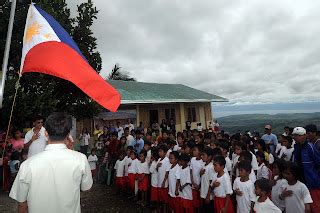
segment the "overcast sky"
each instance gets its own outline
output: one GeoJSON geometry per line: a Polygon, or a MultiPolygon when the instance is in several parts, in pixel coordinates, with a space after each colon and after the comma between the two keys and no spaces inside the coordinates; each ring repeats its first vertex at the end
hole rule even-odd
{"type": "MultiPolygon", "coordinates": [[[[115,63],[119,63],[130,75],[143,82],[180,83],[212,93],[227,98],[233,103],[242,104],[292,102],[302,102],[319,100],[320,86],[320,1],[275,0],[253,1],[231,0],[150,0],[93,0],[94,4],[100,11],[93,30],[98,40],[98,50],[101,54],[103,62],[103,70],[102,75],[106,76],[110,71],[115,63]]],[[[77,0],[78,5],[83,1],[77,0]]]]}

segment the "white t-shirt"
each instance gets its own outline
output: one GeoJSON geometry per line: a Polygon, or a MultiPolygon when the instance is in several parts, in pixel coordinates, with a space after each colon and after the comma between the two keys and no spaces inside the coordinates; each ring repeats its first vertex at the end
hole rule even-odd
{"type": "MultiPolygon", "coordinates": [[[[272,202],[283,211],[285,208],[285,203],[283,199],[282,201],[279,197],[282,192],[282,190],[286,187],[284,187],[287,183],[288,182],[284,179],[278,179],[280,180],[276,180],[276,184],[272,187],[271,198],[272,198],[272,202]]],[[[277,178],[276,176],[275,179],[277,178]]]]}
{"type": "Polygon", "coordinates": [[[129,164],[131,164],[132,160],[130,157],[126,156],[125,157],[124,159],[125,163],[125,176],[128,176],[128,172],[129,164]]]}
{"type": "Polygon", "coordinates": [[[158,172],[156,168],[157,164],[157,161],[153,161],[150,166],[151,180],[151,186],[154,187],[158,187],[158,172]]]}
{"type": "MultiPolygon", "coordinates": [[[[215,173],[213,168],[213,164],[211,161],[208,165],[204,165],[203,168],[204,170],[205,168],[205,173],[201,176],[201,180],[200,195],[201,198],[205,199],[207,196],[209,188],[210,185],[212,180],[215,173]]],[[[213,194],[211,191],[210,196],[210,200],[214,199],[213,198],[213,194]]]]}
{"type": "Polygon", "coordinates": [[[126,138],[126,145],[129,146],[133,146],[133,145],[135,141],[134,137],[133,136],[129,134],[126,138]]]}
{"type": "Polygon", "coordinates": [[[173,151],[177,151],[181,150],[181,147],[177,144],[176,144],[173,149],[173,151]]]}
{"type": "Polygon", "coordinates": [[[313,203],[310,193],[306,185],[299,181],[297,181],[297,183],[293,185],[285,184],[284,183],[282,191],[286,188],[287,190],[291,190],[293,192],[292,196],[286,197],[284,198],[285,202],[286,212],[291,213],[296,213],[305,212],[305,204],[309,203],[313,203]]]}
{"type": "Polygon", "coordinates": [[[257,176],[257,178],[258,180],[263,178],[268,179],[269,179],[269,170],[267,166],[263,163],[258,167],[257,176]]]}
{"type": "Polygon", "coordinates": [[[44,151],[28,159],[21,164],[19,171],[11,189],[9,196],[19,202],[28,202],[28,212],[44,212],[48,213],[65,212],[81,212],[80,201],[80,190],[85,191],[90,189],[93,182],[90,167],[86,156],[81,153],[68,149],[65,144],[48,144],[44,151]]]}
{"type": "Polygon", "coordinates": [[[123,127],[119,126],[121,127],[117,127],[116,129],[118,133],[118,140],[120,140],[120,139],[123,135],[124,134],[124,130],[123,127]]]}
{"type": "MultiPolygon", "coordinates": [[[[168,158],[166,157],[161,160],[161,159],[162,158],[158,159],[158,164],[161,163],[161,165],[158,169],[158,187],[160,187],[161,189],[166,173],[170,170],[171,166],[171,163],[170,163],[168,158]]],[[[168,186],[168,181],[166,181],[165,184],[165,188],[169,187],[168,186]]]]}
{"type": "Polygon", "coordinates": [[[229,174],[231,174],[232,168],[232,162],[228,156],[226,158],[225,156],[226,163],[225,167],[227,170],[229,174]]]}
{"type": "Polygon", "coordinates": [[[116,171],[116,177],[124,177],[125,165],[126,162],[124,158],[123,160],[117,160],[115,165],[114,168],[116,171]]]}
{"type": "Polygon", "coordinates": [[[240,179],[240,177],[237,177],[234,182],[233,189],[234,190],[238,189],[239,190],[243,193],[242,196],[236,195],[237,205],[237,213],[249,213],[251,208],[251,202],[255,202],[256,200],[255,190],[254,183],[249,179],[248,181],[244,182],[243,183],[240,179]]]}
{"type": "MultiPolygon", "coordinates": [[[[45,135],[45,131],[46,131],[44,127],[41,127],[40,131],[39,132],[39,138],[32,142],[32,143],[29,147],[28,154],[28,158],[32,157],[32,156],[41,152],[44,151],[47,144],[47,139],[45,135]]],[[[31,130],[26,133],[24,140],[24,144],[26,144],[31,140],[33,135],[34,135],[34,128],[31,129],[31,130]]]]}
{"type": "Polygon", "coordinates": [[[269,164],[273,164],[274,162],[274,157],[270,152],[269,155],[269,162],[268,160],[269,164]]]}
{"type": "Polygon", "coordinates": [[[291,161],[289,160],[293,161],[293,155],[292,157],[294,149],[293,147],[292,147],[288,149],[287,147],[283,146],[280,152],[279,157],[280,158],[282,158],[287,161],[291,161]]]}
{"type": "Polygon", "coordinates": [[[196,157],[192,157],[194,158],[191,158],[190,165],[190,169],[192,170],[192,174],[193,180],[195,184],[199,185],[201,181],[200,172],[203,167],[205,164],[202,159],[198,160],[197,161],[196,157]]]}
{"type": "Polygon", "coordinates": [[[182,186],[186,184],[187,184],[180,193],[180,197],[187,200],[191,200],[193,199],[192,195],[191,178],[190,172],[190,168],[188,165],[187,167],[183,169],[181,166],[180,179],[180,185],[182,186]]]}
{"type": "Polygon", "coordinates": [[[80,141],[80,145],[82,146],[89,145],[90,135],[91,134],[89,134],[83,133],[85,134],[80,134],[79,141],[80,141]]]}
{"type": "Polygon", "coordinates": [[[168,157],[168,159],[170,154],[173,150],[172,149],[168,149],[167,154],[166,152],[166,157],[168,157]]]}
{"type": "Polygon", "coordinates": [[[143,162],[143,164],[140,160],[137,165],[137,173],[140,174],[147,174],[151,173],[149,171],[149,165],[147,161],[143,162]]]}
{"type": "Polygon", "coordinates": [[[98,157],[95,155],[91,155],[91,153],[88,157],[88,160],[90,167],[91,170],[95,170],[96,168],[96,164],[98,160],[98,157]]]}
{"type": "Polygon", "coordinates": [[[225,198],[227,194],[231,195],[233,192],[231,184],[230,176],[226,173],[225,173],[220,177],[218,177],[218,173],[215,173],[213,177],[212,183],[212,185],[215,181],[220,183],[221,184],[217,187],[214,187],[213,192],[214,190],[214,196],[217,197],[221,198],[225,198]]]}
{"type": "Polygon", "coordinates": [[[276,206],[274,204],[268,197],[265,201],[266,202],[258,202],[258,198],[260,197],[257,197],[257,199],[255,203],[254,208],[255,213],[282,213],[282,211],[276,206]]]}
{"type": "Polygon", "coordinates": [[[254,154],[251,152],[250,152],[252,156],[252,158],[251,165],[253,170],[258,170],[258,166],[259,168],[258,164],[257,159],[255,155],[256,154],[254,154]]]}
{"type": "Polygon", "coordinates": [[[147,150],[146,163],[147,161],[149,165],[150,164],[151,158],[151,156],[152,154],[150,149],[148,152],[147,150]]]}
{"type": "Polygon", "coordinates": [[[128,167],[128,173],[133,174],[137,174],[138,170],[138,165],[139,161],[137,158],[133,160],[131,159],[132,160],[128,167]]]}
{"type": "MultiPolygon", "coordinates": [[[[275,152],[277,156],[278,152],[279,154],[281,150],[284,146],[281,145],[281,143],[279,143],[276,145],[276,149],[275,152]]],[[[279,155],[278,156],[279,158],[279,155]]]]}
{"type": "Polygon", "coordinates": [[[177,163],[173,168],[170,168],[168,177],[169,187],[169,192],[168,194],[172,197],[176,197],[175,193],[176,187],[176,183],[179,178],[180,180],[180,167],[177,163]]]}

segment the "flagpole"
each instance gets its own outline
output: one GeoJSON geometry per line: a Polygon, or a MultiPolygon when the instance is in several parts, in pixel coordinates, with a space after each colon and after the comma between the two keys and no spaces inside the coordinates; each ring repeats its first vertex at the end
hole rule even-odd
{"type": "Polygon", "coordinates": [[[11,7],[9,22],[8,26],[6,42],[5,46],[5,50],[3,59],[2,68],[2,77],[0,87],[0,109],[2,108],[2,104],[3,100],[4,91],[6,76],[8,64],[9,55],[11,42],[12,32],[14,19],[16,7],[16,0],[12,0],[11,7]]]}

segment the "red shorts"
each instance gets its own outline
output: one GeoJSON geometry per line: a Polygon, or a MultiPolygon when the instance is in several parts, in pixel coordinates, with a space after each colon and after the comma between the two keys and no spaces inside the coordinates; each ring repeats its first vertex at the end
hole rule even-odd
{"type": "MultiPolygon", "coordinates": [[[[149,179],[147,175],[145,175],[143,179],[141,180],[143,181],[139,181],[138,184],[138,188],[139,190],[144,192],[148,191],[149,181],[149,179]]],[[[142,174],[137,175],[140,176],[144,174],[142,174]]]]}
{"type": "Polygon", "coordinates": [[[312,212],[320,212],[320,189],[310,189],[309,192],[310,190],[310,194],[313,201],[312,205],[311,203],[311,208],[312,212]]]}
{"type": "MultiPolygon", "coordinates": [[[[220,213],[225,206],[226,202],[226,198],[214,197],[214,212],[216,213],[220,213]]],[[[229,197],[228,208],[226,212],[229,213],[234,213],[234,211],[232,203],[230,198],[229,197]]]]}
{"type": "Polygon", "coordinates": [[[195,189],[192,189],[193,203],[193,207],[199,208],[201,206],[200,191],[195,189]]]}
{"type": "Polygon", "coordinates": [[[193,205],[193,200],[190,200],[181,198],[181,203],[180,201],[183,211],[181,212],[192,213],[193,213],[194,206],[193,205]]]}
{"type": "Polygon", "coordinates": [[[124,189],[125,187],[125,183],[126,185],[125,181],[125,177],[116,177],[115,182],[116,186],[120,189],[124,189]]]}
{"type": "Polygon", "coordinates": [[[152,185],[151,190],[151,201],[158,201],[159,200],[158,189],[157,187],[153,187],[152,185]]]}
{"type": "Polygon", "coordinates": [[[135,188],[135,180],[136,174],[129,173],[128,175],[129,185],[129,186],[132,192],[134,192],[135,188]]]}
{"type": "Polygon", "coordinates": [[[174,212],[177,213],[181,213],[182,211],[181,204],[180,200],[181,202],[181,198],[179,197],[171,197],[169,194],[169,203],[168,201],[169,210],[174,212]]]}
{"type": "Polygon", "coordinates": [[[168,190],[168,188],[158,188],[158,191],[159,201],[167,204],[169,199],[168,190]]]}

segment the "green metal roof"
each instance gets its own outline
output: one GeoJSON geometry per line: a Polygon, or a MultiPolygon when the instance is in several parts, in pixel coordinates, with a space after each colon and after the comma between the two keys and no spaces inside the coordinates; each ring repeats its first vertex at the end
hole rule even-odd
{"type": "Polygon", "coordinates": [[[194,102],[227,102],[228,100],[224,98],[199,90],[180,84],[170,84],[148,83],[130,81],[112,80],[107,81],[114,87],[115,87],[122,97],[121,104],[158,103],[171,103],[194,102]]]}

